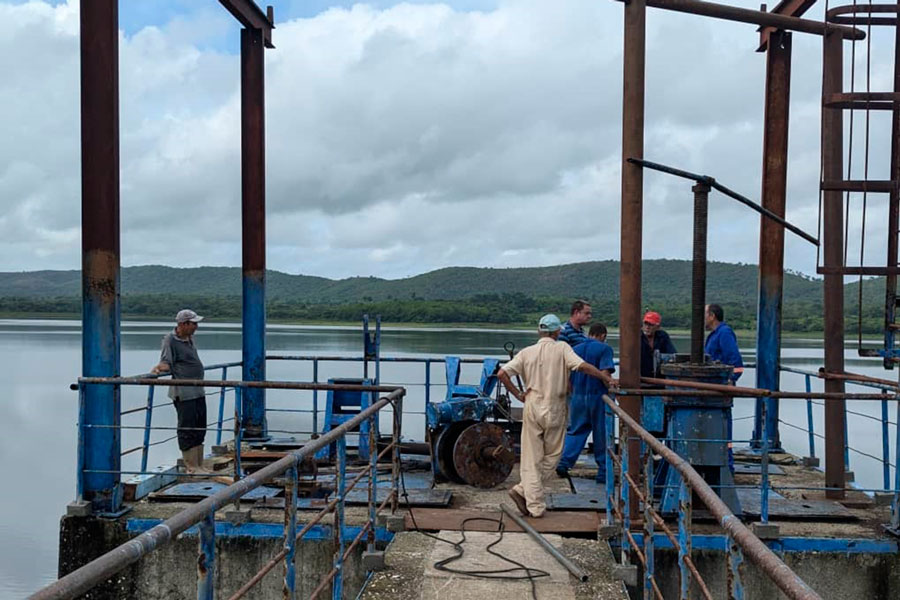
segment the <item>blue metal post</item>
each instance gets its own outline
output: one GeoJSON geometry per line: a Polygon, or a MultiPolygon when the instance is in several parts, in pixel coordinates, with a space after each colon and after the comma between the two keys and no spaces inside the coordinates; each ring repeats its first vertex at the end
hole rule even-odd
{"type": "Polygon", "coordinates": [[[744,596],[741,574],[741,566],[743,562],[743,557],[741,549],[730,535],[726,535],[726,544],[728,563],[727,583],[729,598],[733,600],[743,600],[744,596]]]}
{"type": "Polygon", "coordinates": [[[849,472],[850,468],[849,436],[848,428],[847,409],[847,402],[843,401],[843,410],[844,418],[843,416],[844,439],[844,458],[845,472],[849,472]]]}
{"type": "Polygon", "coordinates": [[[654,561],[654,548],[653,537],[655,532],[654,528],[653,495],[653,457],[649,447],[642,443],[644,454],[644,492],[645,496],[644,511],[644,552],[646,564],[644,571],[644,599],[649,600],[654,597],[654,589],[653,585],[655,576],[654,561]]]}
{"type": "MultiPolygon", "coordinates": [[[[313,423],[312,432],[318,432],[318,390],[313,390],[313,423]]],[[[318,384],[318,370],[319,362],[317,358],[313,358],[313,382],[318,384]]]]}
{"type": "Polygon", "coordinates": [[[286,473],[285,508],[284,547],[285,552],[284,565],[283,597],[287,600],[292,600],[296,599],[295,580],[295,552],[297,529],[297,502],[298,472],[296,467],[291,467],[286,473]]]}
{"type": "Polygon", "coordinates": [[[145,416],[145,424],[140,468],[141,472],[146,472],[147,468],[150,440],[152,420],[154,393],[155,386],[149,386],[148,389],[145,416]]]}
{"type": "Polygon", "coordinates": [[[381,328],[381,315],[376,315],[375,344],[375,385],[380,385],[380,350],[381,328]]]}
{"type": "MultiPolygon", "coordinates": [[[[807,407],[808,435],[809,453],[810,458],[815,458],[815,439],[814,430],[813,407],[812,399],[808,397],[806,401],[807,407]]],[[[811,379],[810,375],[805,375],[805,386],[807,394],[811,394],[811,379]]]]}
{"type": "Polygon", "coordinates": [[[767,405],[763,403],[762,412],[764,427],[764,436],[762,437],[761,478],[761,502],[760,519],[763,524],[768,523],[769,517],[769,441],[770,438],[768,429],[769,423],[767,417],[767,405]]]}
{"type": "MultiPolygon", "coordinates": [[[[623,518],[623,531],[630,531],[631,526],[630,517],[630,487],[626,475],[629,463],[629,436],[627,424],[621,423],[622,428],[620,438],[621,459],[620,472],[620,484],[623,518]]],[[[622,555],[621,560],[622,564],[630,564],[629,558],[630,546],[627,534],[622,536],[622,555]]]]}
{"type": "MultiPolygon", "coordinates": [[[[119,130],[118,0],[99,0],[80,4],[81,108],[82,286],[82,375],[89,377],[116,377],[120,375],[120,317],[119,130]]],[[[119,472],[121,465],[120,392],[119,386],[91,385],[85,387],[84,438],[84,470],[80,473],[82,494],[99,512],[116,512],[123,498],[119,472]]]]}
{"type": "Polygon", "coordinates": [[[900,531],[900,398],[897,401],[897,420],[895,446],[895,466],[894,495],[892,503],[892,512],[891,525],[894,531],[900,531]]]}
{"type": "Polygon", "coordinates": [[[431,359],[425,359],[425,398],[426,408],[430,401],[431,381],[431,359]]]}
{"type": "Polygon", "coordinates": [[[678,524],[678,562],[680,577],[680,585],[679,600],[689,600],[690,596],[691,573],[686,560],[691,554],[691,532],[692,510],[692,489],[683,477],[680,482],[679,493],[678,524]]]}
{"type": "MultiPolygon", "coordinates": [[[[216,445],[221,445],[221,441],[224,416],[224,411],[226,388],[222,387],[220,391],[217,425],[216,445]]],[[[227,367],[223,367],[222,372],[222,381],[227,381],[227,367]]]]}
{"type": "Polygon", "coordinates": [[[378,455],[376,433],[376,421],[378,415],[377,413],[370,418],[369,435],[370,458],[369,473],[369,502],[368,506],[370,527],[368,533],[367,546],[367,550],[372,553],[375,549],[375,532],[377,517],[376,510],[378,505],[377,500],[377,459],[378,455]]]}
{"type": "MultiPolygon", "coordinates": [[[[885,399],[881,401],[882,421],[882,447],[883,476],[884,490],[890,489],[890,459],[889,436],[888,424],[889,416],[888,401],[885,399]]],[[[887,390],[882,389],[882,394],[887,394],[887,390]]]]}
{"type": "Polygon", "coordinates": [[[243,395],[244,389],[241,387],[235,387],[235,398],[234,409],[235,413],[234,426],[234,450],[235,454],[234,475],[234,480],[238,482],[242,477],[241,450],[241,446],[243,435],[242,417],[243,395]]]}
{"type": "Polygon", "coordinates": [[[83,385],[79,385],[78,392],[78,411],[77,434],[77,462],[76,485],[76,500],[83,500],[83,492],[85,461],[84,443],[85,433],[84,423],[85,415],[85,394],[83,385]]]}
{"type": "MultiPolygon", "coordinates": [[[[248,381],[266,381],[265,341],[266,318],[265,301],[266,295],[265,144],[264,45],[262,29],[244,28],[241,32],[241,114],[242,162],[242,336],[243,380],[248,381]]],[[[244,403],[243,416],[246,437],[262,438],[267,436],[265,389],[246,389],[243,399],[244,403]]]]}
{"type": "Polygon", "coordinates": [[[606,468],[605,495],[606,493],[606,519],[607,525],[614,525],[614,513],[613,509],[615,498],[615,472],[612,454],[615,448],[615,434],[614,430],[615,422],[614,415],[611,408],[604,403],[606,424],[606,434],[607,438],[605,458],[606,468]]]}
{"type": "Polygon", "coordinates": [[[335,493],[339,499],[334,509],[334,537],[335,553],[334,566],[336,573],[332,585],[332,594],[333,600],[342,600],[343,592],[342,580],[344,545],[343,532],[344,524],[346,461],[346,436],[341,436],[337,442],[337,463],[335,489],[335,493]]]}
{"type": "Polygon", "coordinates": [[[197,596],[198,600],[213,600],[215,596],[215,514],[212,510],[198,525],[200,533],[199,540],[198,577],[197,596]]]}

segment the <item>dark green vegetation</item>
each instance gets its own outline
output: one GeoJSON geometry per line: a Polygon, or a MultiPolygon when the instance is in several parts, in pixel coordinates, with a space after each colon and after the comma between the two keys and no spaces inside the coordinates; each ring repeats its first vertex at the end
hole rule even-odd
{"type": "MultiPolygon", "coordinates": [[[[274,320],[356,321],[362,313],[379,314],[388,322],[530,324],[546,311],[566,315],[573,298],[585,298],[593,302],[595,318],[615,327],[618,323],[619,269],[618,261],[597,261],[552,267],[499,269],[451,267],[400,280],[357,277],[339,280],[274,272],[268,274],[268,317],[274,320]]],[[[170,316],[186,305],[218,319],[240,319],[241,310],[241,280],[239,268],[211,267],[179,269],[161,266],[142,266],[122,269],[123,313],[131,317],[170,316]]],[[[43,271],[19,273],[0,273],[0,314],[80,314],[80,273],[76,271],[43,271]]],[[[690,324],[690,262],[681,260],[647,260],[643,265],[644,306],[661,312],[667,328],[687,328],[690,324]]],[[[735,327],[751,330],[755,327],[757,297],[757,267],[751,264],[709,263],[707,298],[724,306],[727,320],[735,327]]],[[[788,272],[785,279],[784,330],[811,333],[822,329],[822,281],[788,272]]],[[[883,281],[864,281],[863,328],[868,334],[882,331],[884,287],[883,281]]],[[[846,286],[848,328],[856,329],[858,284],[846,286]]]]}

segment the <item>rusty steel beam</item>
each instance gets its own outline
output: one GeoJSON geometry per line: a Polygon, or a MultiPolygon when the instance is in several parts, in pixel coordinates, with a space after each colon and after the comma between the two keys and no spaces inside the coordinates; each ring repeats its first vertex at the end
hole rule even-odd
{"type": "Polygon", "coordinates": [[[268,6],[265,12],[258,6],[254,0],[218,0],[245,28],[254,29],[261,31],[266,48],[273,48],[271,31],[275,28],[274,21],[273,6],[268,6]]]}
{"type": "MultiPolygon", "coordinates": [[[[120,234],[118,0],[97,0],[80,4],[81,111],[82,243],[82,284],[83,298],[82,373],[86,376],[108,377],[120,375],[120,234]]],[[[116,386],[86,386],[84,396],[84,415],[79,443],[79,453],[84,455],[78,475],[79,489],[96,510],[110,512],[117,510],[121,497],[120,477],[113,472],[120,470],[120,394],[116,386]],[[85,471],[108,471],[99,474],[85,471]]]]}
{"type": "MultiPolygon", "coordinates": [[[[620,380],[622,387],[640,388],[640,352],[642,289],[642,248],[643,168],[627,159],[632,158],[642,159],[644,147],[645,86],[646,28],[646,0],[632,0],[624,6],[624,46],[622,172],[620,263],[620,380]]],[[[629,441],[629,456],[628,471],[636,480],[641,472],[639,441],[634,439],[629,441]]],[[[635,420],[640,421],[642,402],[640,396],[619,397],[624,410],[635,420]]],[[[639,514],[638,497],[631,496],[631,514],[639,514]]]]}
{"type": "MultiPolygon", "coordinates": [[[[844,372],[844,304],[843,275],[832,272],[824,276],[824,366],[827,372],[840,373],[844,372]]],[[[845,496],[845,463],[844,459],[846,406],[844,401],[839,400],[825,404],[825,455],[826,497],[839,500],[845,496]]],[[[823,261],[826,268],[834,269],[843,267],[843,204],[841,191],[826,189],[823,193],[823,261]]],[[[841,109],[822,107],[822,150],[823,180],[841,180],[843,167],[843,115],[841,109]]],[[[842,91],[843,58],[842,37],[832,34],[824,37],[823,64],[823,96],[842,91]]],[[[832,379],[825,381],[825,391],[832,393],[841,393],[845,390],[843,381],[832,379]]]]}
{"type": "MultiPolygon", "coordinates": [[[[242,186],[242,293],[243,297],[242,318],[242,335],[243,379],[249,381],[264,381],[266,377],[265,342],[266,312],[265,308],[266,288],[265,167],[265,113],[263,33],[261,29],[243,28],[241,32],[241,126],[242,186]]],[[[243,395],[242,419],[247,437],[265,437],[267,433],[264,389],[253,389],[243,395]]]]}
{"type": "Polygon", "coordinates": [[[865,32],[851,27],[754,10],[720,4],[703,0],[647,0],[646,6],[704,16],[764,26],[769,26],[790,31],[796,31],[824,36],[828,32],[835,32],[847,39],[853,39],[860,40],[865,38],[865,32]]]}
{"type": "Polygon", "coordinates": [[[691,188],[694,194],[693,225],[692,289],[691,334],[691,362],[695,364],[702,364],[704,360],[704,337],[706,293],[707,259],[708,203],[710,189],[710,185],[704,182],[698,182],[691,188]]]}
{"type": "MultiPolygon", "coordinates": [[[[793,17],[801,17],[811,6],[815,4],[816,0],[781,0],[769,13],[793,17]]],[[[760,27],[760,44],[757,50],[759,52],[764,52],[768,50],[769,41],[771,36],[779,28],[771,26],[760,27]]]]}
{"type": "MultiPolygon", "coordinates": [[[[791,33],[777,30],[768,39],[767,45],[762,184],[762,206],[783,219],[786,213],[786,199],[791,63],[791,33]]],[[[784,228],[771,220],[763,218],[760,222],[758,311],[756,384],[758,388],[777,390],[780,385],[780,362],[784,273],[784,255],[785,235],[784,228]]],[[[779,408],[778,400],[757,400],[754,418],[753,446],[758,445],[767,431],[770,450],[781,449],[778,418],[779,408]],[[763,404],[765,404],[765,422],[763,422],[763,404]]]]}

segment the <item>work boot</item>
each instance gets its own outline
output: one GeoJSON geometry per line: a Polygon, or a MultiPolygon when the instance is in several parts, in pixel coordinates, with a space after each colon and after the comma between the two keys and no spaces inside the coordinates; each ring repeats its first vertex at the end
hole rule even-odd
{"type": "Polygon", "coordinates": [[[557,467],[556,469],[556,473],[558,477],[563,478],[569,478],[569,472],[567,468],[563,467],[557,467]]]}
{"type": "Polygon", "coordinates": [[[517,508],[522,516],[527,517],[531,516],[527,508],[527,504],[525,498],[513,489],[508,490],[508,494],[515,504],[517,508]]]}

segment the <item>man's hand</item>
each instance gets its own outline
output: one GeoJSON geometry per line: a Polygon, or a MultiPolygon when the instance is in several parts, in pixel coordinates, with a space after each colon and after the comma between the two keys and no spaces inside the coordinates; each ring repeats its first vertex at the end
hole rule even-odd
{"type": "Polygon", "coordinates": [[[156,375],[163,373],[166,373],[170,371],[170,366],[164,362],[160,362],[151,369],[150,373],[156,375]]]}
{"type": "Polygon", "coordinates": [[[619,387],[619,380],[615,378],[610,377],[606,384],[607,388],[610,390],[617,390],[619,387]]]}

